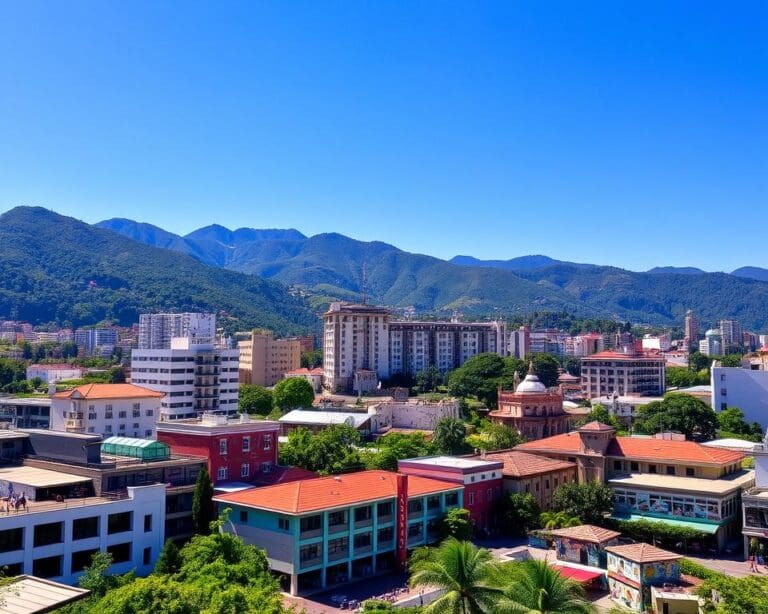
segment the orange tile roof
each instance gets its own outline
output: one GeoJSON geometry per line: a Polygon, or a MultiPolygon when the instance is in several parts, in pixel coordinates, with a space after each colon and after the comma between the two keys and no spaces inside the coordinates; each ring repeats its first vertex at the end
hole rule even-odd
{"type": "Polygon", "coordinates": [[[500,461],[504,463],[502,474],[506,477],[526,477],[546,473],[574,468],[576,467],[575,463],[561,460],[557,460],[537,455],[519,451],[510,450],[487,453],[484,457],[478,456],[473,457],[491,461],[500,461]]]}
{"type": "MultiPolygon", "coordinates": [[[[348,506],[376,500],[396,497],[397,473],[380,470],[373,470],[304,480],[224,494],[214,497],[215,501],[230,503],[290,514],[299,514],[333,508],[348,506]]],[[[462,485],[424,477],[408,475],[408,493],[410,497],[463,489],[462,485]]]]}
{"type": "Polygon", "coordinates": [[[164,396],[164,393],[155,391],[131,384],[122,383],[120,384],[87,384],[79,386],[71,390],[56,393],[52,396],[59,399],[70,398],[101,399],[119,399],[142,398],[160,398],[164,396]]]}
{"type": "Polygon", "coordinates": [[[619,537],[622,533],[593,525],[579,525],[579,526],[564,528],[547,532],[551,535],[595,543],[603,543],[619,537]]]}
{"type": "Polygon", "coordinates": [[[625,545],[609,546],[604,549],[613,554],[637,563],[646,563],[660,561],[681,559],[682,555],[661,549],[646,543],[636,543],[625,545]]]}
{"type": "Polygon", "coordinates": [[[585,424],[577,430],[590,431],[601,431],[616,430],[609,425],[600,422],[595,420],[585,424]]]}
{"type": "MultiPolygon", "coordinates": [[[[675,461],[721,465],[739,462],[744,458],[744,454],[734,451],[706,446],[690,441],[678,441],[633,437],[619,436],[613,438],[607,449],[606,456],[645,459],[663,461],[675,461]]],[[[516,446],[515,450],[560,453],[572,453],[577,454],[581,452],[581,440],[577,432],[570,432],[524,443],[516,446]]]]}

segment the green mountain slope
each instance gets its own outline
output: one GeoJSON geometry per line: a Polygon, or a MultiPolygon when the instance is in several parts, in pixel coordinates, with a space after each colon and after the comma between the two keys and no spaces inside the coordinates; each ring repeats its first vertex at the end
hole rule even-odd
{"type": "Polygon", "coordinates": [[[264,325],[280,333],[297,333],[306,331],[317,325],[316,316],[303,299],[291,295],[284,286],[249,275],[203,265],[191,257],[166,249],[152,248],[117,234],[41,208],[18,207],[0,216],[0,315],[37,322],[60,322],[75,325],[90,324],[109,318],[126,325],[137,321],[140,312],[168,310],[202,310],[223,311],[238,319],[232,324],[240,329],[264,325]]]}

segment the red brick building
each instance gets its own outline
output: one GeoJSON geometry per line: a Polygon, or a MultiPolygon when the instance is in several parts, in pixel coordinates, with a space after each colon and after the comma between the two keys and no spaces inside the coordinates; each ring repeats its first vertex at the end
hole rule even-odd
{"type": "Polygon", "coordinates": [[[402,460],[398,462],[398,471],[402,473],[437,479],[464,485],[463,505],[470,513],[470,517],[476,530],[481,532],[492,529],[493,516],[492,512],[495,502],[501,498],[503,490],[503,472],[504,462],[495,460],[490,461],[473,458],[442,456],[436,456],[402,460]]]}
{"type": "Polygon", "coordinates": [[[172,453],[199,456],[207,458],[210,475],[215,486],[233,482],[243,482],[248,483],[261,481],[276,469],[279,426],[278,422],[262,420],[250,420],[246,414],[234,420],[218,415],[204,415],[202,419],[157,422],[157,440],[170,444],[172,453]]]}

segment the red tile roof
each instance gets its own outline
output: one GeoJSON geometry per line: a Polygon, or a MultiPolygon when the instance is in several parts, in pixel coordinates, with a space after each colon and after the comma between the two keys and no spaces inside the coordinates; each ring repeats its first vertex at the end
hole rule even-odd
{"type": "Polygon", "coordinates": [[[507,450],[488,453],[483,457],[479,456],[473,458],[482,458],[489,461],[500,461],[504,463],[502,474],[506,477],[510,477],[521,478],[546,473],[571,469],[576,467],[575,463],[561,460],[550,459],[542,456],[514,450],[507,450]]]}
{"type": "Polygon", "coordinates": [[[682,555],[661,549],[646,543],[635,543],[635,544],[611,546],[606,547],[605,550],[613,554],[637,563],[646,563],[659,561],[674,560],[682,558],[682,555]]]}
{"type": "Polygon", "coordinates": [[[160,398],[164,396],[164,393],[155,391],[131,384],[124,383],[120,384],[88,384],[77,387],[71,390],[56,393],[52,396],[59,399],[70,398],[101,399],[120,399],[143,398],[160,398]]]}
{"type": "Polygon", "coordinates": [[[570,527],[547,532],[557,537],[562,537],[595,543],[603,543],[619,537],[622,533],[593,525],[578,525],[580,526],[570,527]]]}
{"type": "MultiPolygon", "coordinates": [[[[619,436],[612,439],[607,448],[606,456],[674,462],[673,461],[722,465],[739,462],[744,458],[744,454],[734,451],[706,446],[695,442],[619,436]]],[[[560,453],[572,453],[577,454],[582,451],[580,438],[577,431],[523,443],[517,446],[515,450],[560,453]]]]}
{"type": "MultiPolygon", "coordinates": [[[[383,499],[397,497],[397,473],[378,470],[373,470],[304,480],[229,493],[214,497],[215,501],[230,503],[290,514],[300,514],[308,512],[348,506],[383,499]]],[[[463,489],[462,485],[424,477],[409,475],[408,480],[408,493],[410,497],[463,489]]]]}
{"type": "Polygon", "coordinates": [[[615,431],[615,429],[609,425],[602,423],[598,421],[592,421],[585,424],[577,430],[584,431],[593,431],[597,432],[606,431],[615,431]]]}

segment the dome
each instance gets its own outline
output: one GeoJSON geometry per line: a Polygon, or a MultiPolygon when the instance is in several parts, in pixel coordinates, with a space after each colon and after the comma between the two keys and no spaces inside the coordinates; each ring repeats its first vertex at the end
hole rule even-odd
{"type": "Polygon", "coordinates": [[[545,393],[547,389],[539,379],[535,372],[533,361],[532,360],[529,366],[528,373],[522,382],[516,387],[516,393],[545,393]]]}
{"type": "Polygon", "coordinates": [[[720,330],[716,329],[710,329],[706,331],[705,336],[707,337],[716,336],[720,336],[720,330]]]}

